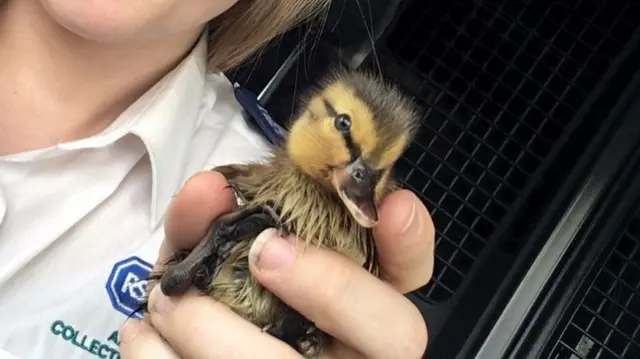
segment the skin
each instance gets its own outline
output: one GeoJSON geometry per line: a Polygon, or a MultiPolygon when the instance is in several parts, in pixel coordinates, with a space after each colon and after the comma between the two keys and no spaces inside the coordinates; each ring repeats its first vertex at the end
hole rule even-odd
{"type": "MultiPolygon", "coordinates": [[[[180,61],[188,52],[206,22],[231,7],[238,0],[0,0],[0,152],[0,156],[48,147],[63,142],[81,139],[101,132],[129,106],[180,61]]],[[[311,248],[287,267],[279,270],[251,269],[260,282],[340,340],[331,349],[330,358],[419,358],[426,346],[427,331],[420,314],[401,294],[425,284],[431,277],[433,266],[433,225],[427,211],[410,192],[400,191],[388,197],[382,205],[376,235],[385,281],[378,280],[337,255],[311,248]],[[413,224],[403,232],[410,216],[413,224]],[[321,286],[317,284],[317,278],[325,278],[321,286]]],[[[257,358],[298,358],[291,349],[236,316],[213,300],[190,294],[171,302],[157,292],[152,293],[150,321],[130,321],[122,331],[122,358],[176,358],[176,352],[187,358],[253,359],[257,358]]],[[[234,205],[229,191],[221,190],[226,181],[217,173],[203,173],[194,177],[177,196],[167,215],[166,236],[159,258],[163,260],[175,248],[192,246],[204,236],[210,221],[234,205]]],[[[267,245],[258,264],[281,256],[267,245]]]]}
{"type": "MultiPolygon", "coordinates": [[[[338,339],[331,347],[325,359],[412,359],[421,357],[427,345],[427,329],[418,309],[401,294],[421,287],[430,280],[433,272],[434,238],[434,227],[427,210],[412,192],[402,190],[389,195],[381,204],[379,225],[374,230],[384,280],[380,280],[334,252],[309,247],[286,266],[276,269],[266,269],[284,261],[284,254],[293,250],[291,244],[295,239],[269,240],[262,251],[257,265],[251,267],[252,272],[262,284],[304,315],[338,339]]],[[[283,343],[262,332],[255,326],[243,320],[221,304],[192,291],[183,297],[169,298],[163,295],[157,285],[151,292],[149,317],[144,320],[129,320],[121,330],[121,354],[123,358],[253,359],[258,357],[268,359],[301,359],[299,355],[283,343]]],[[[192,247],[205,236],[211,221],[234,206],[234,200],[229,191],[225,190],[226,180],[217,172],[205,172],[192,177],[176,197],[169,210],[166,225],[166,239],[162,246],[159,261],[176,249],[192,247]]]]}
{"type": "Polygon", "coordinates": [[[101,132],[138,98],[169,71],[187,54],[206,22],[230,8],[238,0],[0,0],[0,100],[0,156],[52,146],[58,143],[84,138],[101,132]]]}

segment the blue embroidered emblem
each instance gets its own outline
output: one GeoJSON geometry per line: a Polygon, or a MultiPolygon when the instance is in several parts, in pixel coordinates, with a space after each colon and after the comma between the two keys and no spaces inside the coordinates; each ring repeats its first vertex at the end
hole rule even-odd
{"type": "Polygon", "coordinates": [[[143,315],[137,311],[139,306],[146,296],[147,279],[152,269],[152,265],[148,263],[136,256],[133,256],[115,263],[109,276],[106,283],[106,289],[113,307],[120,312],[126,315],[135,318],[142,318],[143,315]]]}

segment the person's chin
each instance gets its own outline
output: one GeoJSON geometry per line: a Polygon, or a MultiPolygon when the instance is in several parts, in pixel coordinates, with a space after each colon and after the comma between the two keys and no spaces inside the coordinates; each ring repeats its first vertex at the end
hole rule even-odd
{"type": "Polygon", "coordinates": [[[59,24],[71,32],[88,40],[106,43],[114,43],[134,41],[138,38],[162,11],[161,6],[169,1],[159,0],[40,0],[48,14],[59,24]]]}

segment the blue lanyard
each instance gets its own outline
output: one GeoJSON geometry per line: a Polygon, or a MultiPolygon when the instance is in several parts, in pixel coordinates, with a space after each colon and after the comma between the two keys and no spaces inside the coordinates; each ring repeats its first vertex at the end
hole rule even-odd
{"type": "Polygon", "coordinates": [[[274,145],[280,147],[284,146],[286,136],[287,132],[284,128],[274,121],[268,112],[260,103],[256,95],[247,89],[242,87],[237,82],[234,86],[234,93],[237,100],[247,113],[250,121],[259,127],[266,139],[274,145]]]}

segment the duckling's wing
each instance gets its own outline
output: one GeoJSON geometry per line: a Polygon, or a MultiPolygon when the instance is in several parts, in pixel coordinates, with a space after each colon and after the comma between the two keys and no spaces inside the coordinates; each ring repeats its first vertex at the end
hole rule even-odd
{"type": "Polygon", "coordinates": [[[236,191],[238,197],[245,201],[252,200],[260,187],[264,182],[266,173],[264,164],[234,164],[215,167],[211,170],[221,173],[226,178],[228,182],[236,191]]]}

